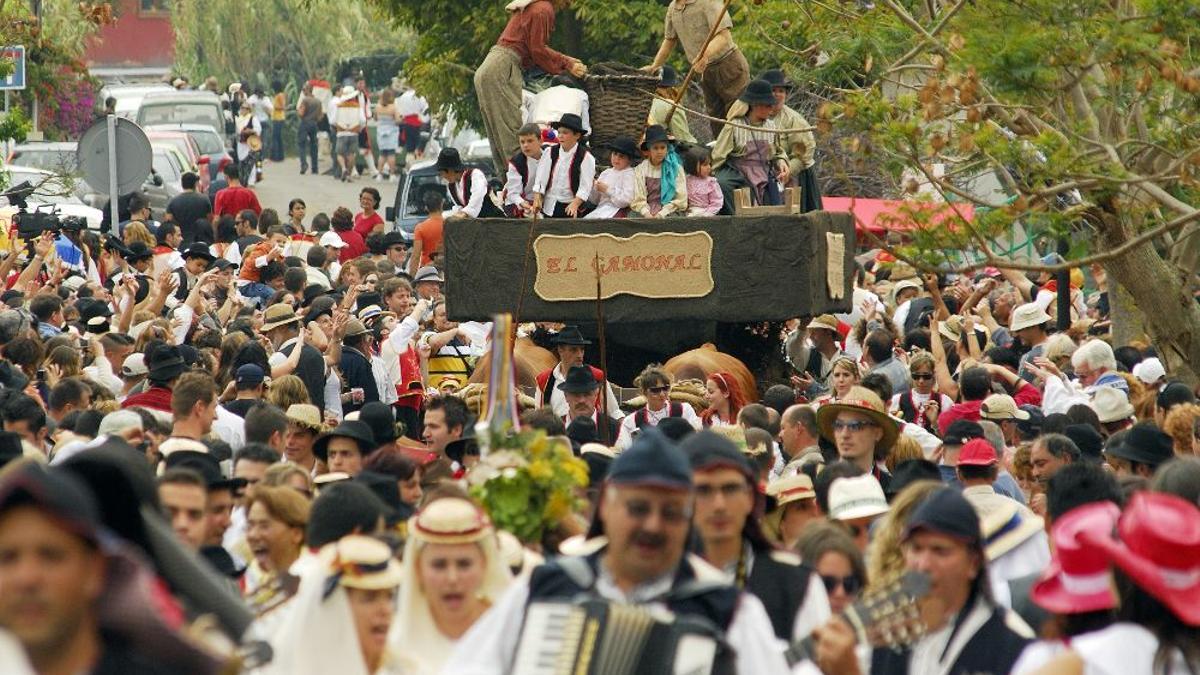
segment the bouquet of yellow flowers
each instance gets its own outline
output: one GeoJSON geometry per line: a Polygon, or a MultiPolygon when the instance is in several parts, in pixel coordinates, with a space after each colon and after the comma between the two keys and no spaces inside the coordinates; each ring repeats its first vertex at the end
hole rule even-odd
{"type": "Polygon", "coordinates": [[[472,497],[482,505],[496,528],[508,531],[526,544],[540,543],[545,533],[556,528],[564,519],[584,505],[579,489],[588,486],[588,470],[585,462],[574,456],[568,442],[560,438],[549,438],[541,429],[510,434],[490,434],[489,451],[471,471],[467,477],[472,497]]]}

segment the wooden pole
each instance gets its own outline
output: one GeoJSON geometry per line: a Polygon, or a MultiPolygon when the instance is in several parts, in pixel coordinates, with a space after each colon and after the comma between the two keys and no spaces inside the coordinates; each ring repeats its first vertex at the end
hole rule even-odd
{"type": "Polygon", "coordinates": [[[610,446],[615,444],[615,439],[609,437],[609,413],[607,401],[608,386],[607,379],[608,373],[606,348],[605,327],[601,281],[600,260],[597,250],[594,260],[596,279],[597,317],[598,345],[600,353],[600,368],[604,375],[599,391],[600,401],[597,428],[599,436],[604,443],[610,446]]]}
{"type": "MultiPolygon", "coordinates": [[[[695,63],[693,62],[690,66],[681,85],[665,121],[664,126],[669,128],[671,121],[682,98],[686,93],[689,85],[695,74],[695,63]]],[[[725,0],[724,4],[720,13],[715,20],[705,41],[700,51],[700,55],[702,56],[717,33],[722,21],[727,14],[733,0],[725,0]]]]}

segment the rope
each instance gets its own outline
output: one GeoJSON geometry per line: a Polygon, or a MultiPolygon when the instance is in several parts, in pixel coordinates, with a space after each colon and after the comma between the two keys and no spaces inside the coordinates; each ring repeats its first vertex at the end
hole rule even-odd
{"type": "MultiPolygon", "coordinates": [[[[767,133],[780,134],[811,132],[817,131],[817,128],[810,125],[809,127],[798,127],[782,129],[766,129],[738,123],[731,120],[714,117],[686,107],[679,103],[678,108],[689,114],[694,115],[705,120],[719,122],[732,127],[751,131],[767,133]]],[[[656,93],[645,90],[638,90],[664,102],[672,100],[661,96],[656,93]]]]}

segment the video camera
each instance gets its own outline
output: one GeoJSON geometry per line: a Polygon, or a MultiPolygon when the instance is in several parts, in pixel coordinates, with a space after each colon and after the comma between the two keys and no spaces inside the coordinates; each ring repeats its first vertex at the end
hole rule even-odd
{"type": "Polygon", "coordinates": [[[61,230],[81,231],[87,227],[82,217],[62,217],[50,207],[44,209],[36,207],[30,212],[27,200],[34,190],[34,186],[28,181],[23,182],[1,194],[10,204],[19,208],[12,221],[17,225],[18,237],[29,243],[46,231],[57,235],[61,230]]]}

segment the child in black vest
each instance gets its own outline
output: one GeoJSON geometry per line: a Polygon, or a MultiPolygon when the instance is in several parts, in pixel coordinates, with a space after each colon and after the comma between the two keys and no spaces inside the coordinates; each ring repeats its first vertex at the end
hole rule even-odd
{"type": "Polygon", "coordinates": [[[531,216],[534,212],[533,202],[534,198],[534,184],[540,160],[543,156],[544,147],[541,141],[541,130],[539,126],[531,123],[521,127],[518,132],[520,150],[510,158],[507,169],[504,196],[505,213],[512,218],[521,218],[531,216]]]}
{"type": "Polygon", "coordinates": [[[559,121],[552,124],[559,136],[559,145],[551,147],[548,152],[549,157],[539,162],[534,187],[534,210],[541,210],[545,216],[559,218],[578,218],[586,214],[585,204],[593,189],[596,165],[595,158],[583,142],[587,134],[578,115],[567,113],[559,121]]]}

